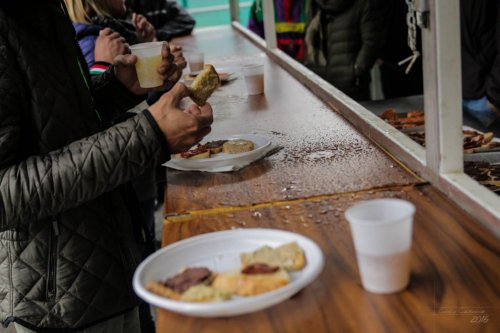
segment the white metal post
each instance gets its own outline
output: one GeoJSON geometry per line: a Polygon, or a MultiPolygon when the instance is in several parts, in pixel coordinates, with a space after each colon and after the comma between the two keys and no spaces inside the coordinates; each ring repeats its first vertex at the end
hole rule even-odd
{"type": "Polygon", "coordinates": [[[424,55],[424,98],[427,166],[434,183],[438,182],[440,174],[459,173],[463,172],[462,121],[461,86],[460,17],[459,0],[430,0],[430,14],[429,27],[422,30],[423,51],[424,55]]]}
{"type": "Polygon", "coordinates": [[[263,8],[264,20],[264,31],[266,43],[268,49],[273,49],[277,48],[277,43],[275,25],[275,19],[274,0],[263,0],[263,5],[262,3],[263,8]]]}
{"type": "Polygon", "coordinates": [[[239,0],[230,0],[229,2],[230,8],[230,12],[231,22],[236,21],[236,22],[240,22],[240,21],[239,0]]]}

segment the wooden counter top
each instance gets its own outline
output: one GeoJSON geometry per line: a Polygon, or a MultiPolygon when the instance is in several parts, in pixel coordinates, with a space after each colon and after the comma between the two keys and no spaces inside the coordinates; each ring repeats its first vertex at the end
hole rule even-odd
{"type": "Polygon", "coordinates": [[[203,233],[234,228],[247,228],[256,227],[284,229],[302,234],[314,240],[324,252],[326,262],[324,270],[315,281],[294,297],[275,306],[252,314],[223,319],[205,319],[188,317],[160,310],[158,320],[158,332],[167,333],[198,332],[202,333],[217,332],[401,332],[498,332],[500,328],[500,246],[496,238],[430,186],[426,185],[422,187],[401,187],[393,190],[360,192],[352,195],[331,196],[316,200],[296,201],[209,214],[205,213],[174,217],[165,221],[163,239],[166,244],[203,233]],[[349,228],[343,212],[356,201],[380,197],[396,197],[409,200],[416,205],[417,211],[415,218],[411,265],[411,285],[403,292],[390,295],[378,295],[364,291],[361,285],[349,228]]]}
{"type": "Polygon", "coordinates": [[[163,232],[163,245],[204,233],[235,228],[259,227],[284,229],[302,234],[316,241],[326,256],[325,269],[316,280],[292,298],[272,307],[255,313],[222,319],[206,319],[189,317],[159,309],[157,320],[157,332],[166,333],[198,332],[205,333],[247,332],[251,333],[314,332],[500,332],[500,246],[497,239],[457,206],[430,186],[419,179],[357,131],[348,122],[301,85],[280,67],[265,57],[256,58],[262,52],[229,27],[198,31],[191,37],[180,39],[178,43],[192,47],[196,45],[212,51],[206,58],[217,67],[236,67],[262,59],[266,65],[266,95],[250,97],[246,95],[241,77],[220,88],[210,99],[215,114],[212,134],[216,135],[250,133],[266,136],[282,150],[239,171],[230,173],[208,173],[167,170],[166,217],[163,232]],[[350,232],[343,212],[356,201],[380,197],[397,197],[412,201],[416,206],[411,265],[412,274],[410,286],[403,292],[390,295],[378,295],[364,291],[360,283],[350,232]]]}
{"type": "MultiPolygon", "coordinates": [[[[364,189],[417,183],[419,180],[404,170],[400,166],[360,133],[356,132],[346,120],[333,111],[279,66],[266,58],[242,55],[236,53],[221,59],[211,55],[206,57],[217,67],[232,68],[238,78],[219,88],[209,100],[214,110],[214,121],[211,134],[218,135],[252,133],[267,137],[276,145],[284,148],[278,153],[237,172],[227,173],[212,173],[168,171],[168,193],[166,197],[166,209],[168,214],[222,207],[246,205],[360,190],[364,189]],[[265,95],[247,96],[243,79],[238,72],[242,65],[263,60],[265,64],[265,95]]],[[[240,45],[241,36],[222,39],[217,36],[213,42],[230,53],[240,45]]],[[[245,45],[250,54],[259,54],[258,47],[245,45]]],[[[209,40],[214,31],[200,33],[209,40]]],[[[183,38],[181,42],[188,44],[189,38],[183,38]]],[[[194,40],[204,40],[195,34],[194,40]]],[[[225,35],[227,31],[221,28],[225,35]]]]}

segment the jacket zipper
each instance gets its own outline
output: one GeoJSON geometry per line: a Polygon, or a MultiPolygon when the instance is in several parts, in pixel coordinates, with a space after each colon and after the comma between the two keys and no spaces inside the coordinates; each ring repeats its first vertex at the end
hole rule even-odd
{"type": "Polygon", "coordinates": [[[55,280],[56,282],[57,250],[58,244],[59,228],[58,219],[53,219],[51,229],[49,237],[49,248],[48,273],[46,290],[47,300],[51,300],[55,299],[56,293],[56,285],[55,280]]]}

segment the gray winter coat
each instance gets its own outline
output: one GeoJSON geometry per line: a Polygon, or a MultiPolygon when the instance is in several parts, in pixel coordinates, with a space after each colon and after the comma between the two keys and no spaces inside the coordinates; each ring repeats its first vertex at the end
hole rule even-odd
{"type": "Polygon", "coordinates": [[[83,328],[133,308],[137,302],[131,284],[132,275],[139,260],[140,226],[135,223],[136,204],[127,182],[167,159],[168,153],[165,139],[147,110],[112,127],[111,121],[141,100],[128,92],[115,78],[112,69],[103,75],[90,78],[76,41],[72,25],[62,9],[60,0],[29,1],[29,11],[20,4],[0,5],[0,318],[4,325],[14,321],[33,329],[50,332],[69,331],[83,328]]]}

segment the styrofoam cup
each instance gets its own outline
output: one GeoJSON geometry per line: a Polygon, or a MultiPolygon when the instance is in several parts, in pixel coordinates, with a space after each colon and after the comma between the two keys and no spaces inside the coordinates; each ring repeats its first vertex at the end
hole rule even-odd
{"type": "Polygon", "coordinates": [[[130,46],[131,53],[137,56],[138,60],[135,66],[139,83],[142,88],[151,88],[161,86],[163,83],[158,70],[162,62],[162,50],[163,42],[151,42],[147,43],[143,43],[130,46]]]}
{"type": "Polygon", "coordinates": [[[189,64],[190,70],[192,72],[197,72],[203,70],[204,64],[204,53],[200,52],[188,52],[190,53],[186,53],[186,57],[189,64]]]}
{"type": "Polygon", "coordinates": [[[410,251],[412,239],[413,219],[415,212],[415,206],[410,202],[399,199],[375,199],[358,203],[348,209],[345,214],[350,226],[363,287],[370,292],[379,293],[391,293],[403,290],[409,284],[410,270],[410,251]]]}
{"type": "Polygon", "coordinates": [[[256,95],[264,93],[264,64],[257,64],[253,65],[244,66],[242,69],[245,80],[246,89],[248,95],[256,95]]]}

